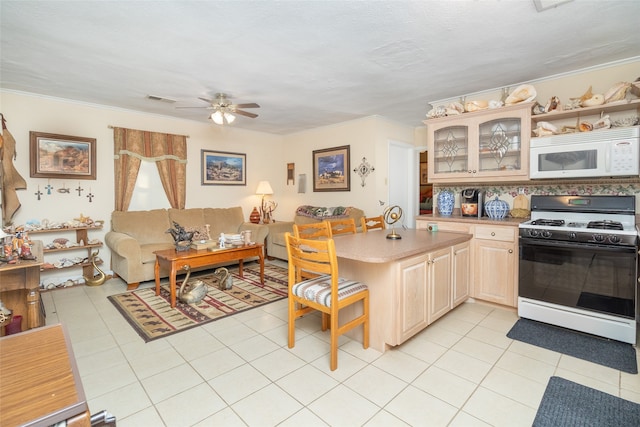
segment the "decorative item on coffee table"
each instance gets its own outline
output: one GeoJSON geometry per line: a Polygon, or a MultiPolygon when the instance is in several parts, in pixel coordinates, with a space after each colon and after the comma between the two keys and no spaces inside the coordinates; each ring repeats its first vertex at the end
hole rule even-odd
{"type": "Polygon", "coordinates": [[[167,233],[171,234],[174,240],[176,251],[180,252],[189,250],[191,246],[194,232],[187,232],[184,227],[180,226],[177,222],[173,221],[174,228],[167,229],[167,233]]]}

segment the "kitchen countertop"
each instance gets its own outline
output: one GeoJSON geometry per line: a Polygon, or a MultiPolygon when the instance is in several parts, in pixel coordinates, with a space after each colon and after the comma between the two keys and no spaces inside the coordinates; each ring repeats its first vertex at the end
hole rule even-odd
{"type": "Polygon", "coordinates": [[[473,236],[466,234],[439,231],[431,232],[424,229],[395,229],[402,238],[397,240],[387,239],[386,236],[391,233],[390,229],[371,231],[364,233],[349,234],[334,236],[337,257],[358,261],[372,263],[386,263],[416,255],[452,246],[470,240],[473,236]]]}
{"type": "Polygon", "coordinates": [[[477,224],[498,225],[513,226],[518,227],[518,225],[529,220],[531,218],[517,218],[507,217],[503,219],[492,219],[488,217],[480,217],[482,218],[462,216],[460,213],[459,209],[455,209],[452,215],[445,216],[435,213],[428,215],[420,215],[416,217],[417,220],[436,221],[444,221],[459,222],[477,224]]]}

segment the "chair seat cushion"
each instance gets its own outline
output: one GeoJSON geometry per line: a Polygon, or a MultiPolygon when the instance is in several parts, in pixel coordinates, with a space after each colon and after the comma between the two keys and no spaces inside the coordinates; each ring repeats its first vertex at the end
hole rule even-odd
{"type": "MultiPolygon", "coordinates": [[[[331,275],[324,275],[296,283],[292,289],[292,293],[301,298],[329,307],[331,306],[331,275]]],[[[338,300],[340,300],[366,290],[367,286],[363,283],[343,278],[338,278],[338,300]]]]}

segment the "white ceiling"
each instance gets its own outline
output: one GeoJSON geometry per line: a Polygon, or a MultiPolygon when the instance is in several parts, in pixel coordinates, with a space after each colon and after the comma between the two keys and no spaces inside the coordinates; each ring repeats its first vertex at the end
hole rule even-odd
{"type": "Polygon", "coordinates": [[[0,88],[33,93],[206,122],[207,109],[176,109],[175,106],[207,106],[197,97],[211,97],[217,92],[227,92],[235,103],[257,102],[262,108],[249,110],[260,115],[256,119],[239,117],[232,126],[281,135],[376,114],[412,126],[420,126],[431,101],[506,86],[640,55],[640,0],[576,0],[539,13],[531,0],[419,1],[0,1],[1,48],[0,88]],[[175,104],[149,100],[146,94],[177,100],[175,104]]]}

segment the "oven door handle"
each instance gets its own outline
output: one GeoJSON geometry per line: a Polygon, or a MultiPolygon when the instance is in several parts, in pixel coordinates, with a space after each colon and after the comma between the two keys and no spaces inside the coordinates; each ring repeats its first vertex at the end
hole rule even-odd
{"type": "Polygon", "coordinates": [[[532,246],[543,246],[557,248],[568,249],[575,248],[599,250],[606,250],[607,252],[634,253],[637,251],[637,247],[633,246],[625,246],[609,245],[561,241],[551,240],[534,239],[523,237],[519,237],[519,245],[532,246]]]}

